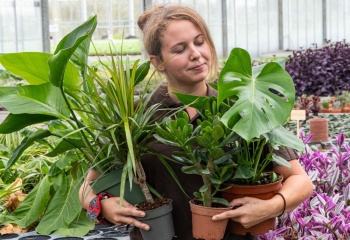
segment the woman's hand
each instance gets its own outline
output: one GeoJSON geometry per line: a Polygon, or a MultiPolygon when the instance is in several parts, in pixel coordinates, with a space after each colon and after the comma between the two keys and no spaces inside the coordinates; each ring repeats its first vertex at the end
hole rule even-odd
{"type": "Polygon", "coordinates": [[[110,197],[112,198],[108,198],[101,201],[101,210],[102,216],[108,220],[109,221],[119,226],[126,225],[126,224],[131,225],[137,227],[141,229],[148,230],[150,229],[149,225],[146,224],[139,221],[134,218],[137,217],[145,217],[145,212],[138,210],[136,207],[129,203],[124,199],[121,207],[120,204],[120,198],[118,197],[110,197]]]}
{"type": "Polygon", "coordinates": [[[273,199],[267,200],[263,200],[255,198],[249,197],[244,197],[233,200],[230,204],[233,209],[214,216],[213,216],[212,220],[216,221],[228,218],[243,225],[246,229],[247,228],[251,227],[261,222],[274,216],[278,210],[275,206],[281,206],[283,200],[274,197],[273,199]],[[272,204],[273,202],[281,200],[281,203],[272,204]]]}

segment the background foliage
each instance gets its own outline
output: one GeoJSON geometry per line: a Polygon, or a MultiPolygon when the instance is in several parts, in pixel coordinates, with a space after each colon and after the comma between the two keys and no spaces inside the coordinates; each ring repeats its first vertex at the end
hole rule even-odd
{"type": "Polygon", "coordinates": [[[343,42],[338,42],[330,43],[330,40],[328,45],[318,49],[316,44],[305,50],[302,49],[294,52],[286,63],[286,69],[293,78],[296,88],[297,96],[300,96],[304,94],[309,95],[315,95],[322,96],[335,95],[336,92],[340,92],[346,90],[350,90],[350,47],[349,43],[343,42]]]}

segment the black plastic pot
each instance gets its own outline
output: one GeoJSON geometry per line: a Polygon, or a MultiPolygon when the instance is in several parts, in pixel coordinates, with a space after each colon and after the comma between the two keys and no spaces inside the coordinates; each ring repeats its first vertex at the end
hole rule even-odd
{"type": "Polygon", "coordinates": [[[170,204],[162,206],[162,207],[155,209],[146,211],[146,216],[143,218],[139,218],[137,219],[149,225],[151,229],[148,231],[140,229],[142,235],[144,240],[172,240],[175,234],[174,229],[172,216],[172,212],[173,206],[171,201],[170,204]]]}
{"type": "MultiPolygon", "coordinates": [[[[120,194],[121,181],[122,169],[119,169],[112,172],[102,176],[95,181],[90,184],[95,193],[107,192],[113,195],[114,196],[119,196],[120,194]]],[[[133,184],[131,189],[130,190],[130,185],[128,179],[125,185],[125,188],[124,199],[130,203],[134,205],[143,201],[145,201],[145,198],[141,189],[137,184],[133,184]]]]}

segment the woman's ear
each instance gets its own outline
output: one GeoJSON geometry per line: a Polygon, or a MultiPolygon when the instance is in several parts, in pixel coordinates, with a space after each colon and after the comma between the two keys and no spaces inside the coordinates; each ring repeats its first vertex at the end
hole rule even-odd
{"type": "Polygon", "coordinates": [[[163,62],[158,56],[154,55],[150,55],[149,58],[150,56],[150,60],[153,66],[160,72],[164,72],[165,70],[165,68],[163,62]]]}

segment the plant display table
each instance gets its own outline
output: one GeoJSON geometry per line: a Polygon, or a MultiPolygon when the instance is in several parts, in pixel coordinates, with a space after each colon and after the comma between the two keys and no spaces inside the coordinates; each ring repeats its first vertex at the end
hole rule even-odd
{"type": "Polygon", "coordinates": [[[109,226],[97,224],[94,230],[91,230],[86,236],[82,237],[67,237],[55,235],[40,235],[34,231],[30,231],[26,233],[14,234],[0,235],[0,239],[19,240],[96,240],[100,239],[109,240],[129,240],[129,233],[130,229],[127,230],[125,226],[120,227],[114,226],[109,227],[109,226]]]}

